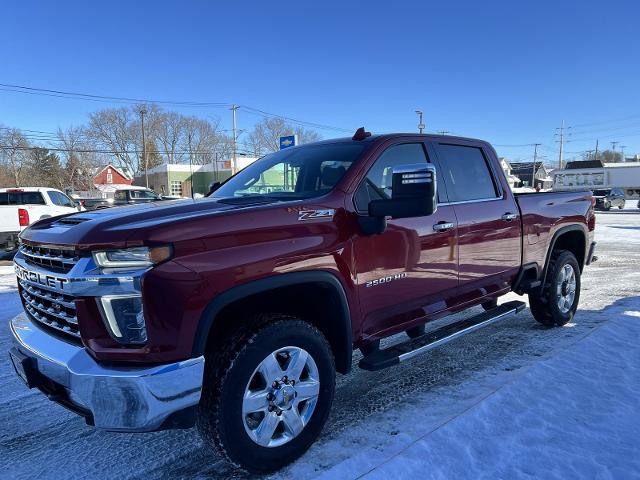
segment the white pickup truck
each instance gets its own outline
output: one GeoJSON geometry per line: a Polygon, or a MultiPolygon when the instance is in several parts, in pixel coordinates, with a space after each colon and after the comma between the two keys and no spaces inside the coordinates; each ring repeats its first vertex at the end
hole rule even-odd
{"type": "Polygon", "coordinates": [[[24,188],[0,188],[0,254],[10,253],[17,248],[17,238],[20,232],[33,223],[41,219],[76,212],[80,209],[77,204],[64,193],[56,189],[39,187],[26,187],[24,188]]]}

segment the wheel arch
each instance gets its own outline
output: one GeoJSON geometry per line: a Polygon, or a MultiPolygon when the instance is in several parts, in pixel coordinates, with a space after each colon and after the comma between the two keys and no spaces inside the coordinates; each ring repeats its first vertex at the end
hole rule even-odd
{"type": "Polygon", "coordinates": [[[324,334],[332,348],[335,359],[336,370],[341,373],[348,373],[351,368],[353,347],[351,318],[348,300],[344,287],[335,275],[325,271],[307,271],[286,273],[267,277],[234,287],[215,296],[204,309],[198,324],[194,340],[193,356],[203,355],[208,345],[217,333],[224,333],[229,322],[228,315],[239,310],[261,312],[257,305],[261,302],[267,300],[267,308],[277,304],[284,309],[284,313],[311,310],[312,323],[324,334]],[[332,314],[321,317],[323,313],[332,314]],[[300,295],[305,296],[303,302],[300,295]]]}
{"type": "Polygon", "coordinates": [[[541,278],[543,287],[545,283],[553,250],[561,249],[571,251],[575,256],[582,272],[585,264],[587,253],[587,241],[588,237],[584,226],[577,224],[560,227],[554,234],[549,244],[546,255],[545,262],[541,278]]]}

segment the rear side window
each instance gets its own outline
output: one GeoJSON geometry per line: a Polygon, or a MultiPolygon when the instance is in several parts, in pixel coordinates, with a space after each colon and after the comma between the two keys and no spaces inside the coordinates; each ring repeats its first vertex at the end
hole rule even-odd
{"type": "Polygon", "coordinates": [[[2,192],[0,195],[0,205],[44,205],[45,201],[40,192],[2,192]]]}
{"type": "Polygon", "coordinates": [[[21,195],[22,199],[21,204],[28,205],[45,205],[45,200],[40,192],[23,192],[21,195]]]}
{"type": "Polygon", "coordinates": [[[497,198],[498,192],[488,164],[481,149],[476,147],[440,144],[438,148],[439,158],[442,165],[444,180],[447,184],[449,195],[453,201],[468,201],[497,198]]]}

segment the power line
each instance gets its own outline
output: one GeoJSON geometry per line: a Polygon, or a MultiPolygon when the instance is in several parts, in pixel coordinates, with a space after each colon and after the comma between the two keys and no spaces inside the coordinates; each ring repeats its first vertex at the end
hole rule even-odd
{"type": "Polygon", "coordinates": [[[113,102],[138,103],[146,103],[167,104],[181,106],[225,107],[229,106],[229,103],[219,102],[173,101],[175,100],[157,100],[142,98],[123,97],[91,94],[56,90],[0,83],[0,87],[8,88],[17,93],[23,93],[32,92],[35,94],[44,94],[61,96],[64,98],[77,98],[84,99],[105,100],[113,102]]]}
{"type": "MultiPolygon", "coordinates": [[[[229,108],[235,104],[224,102],[181,101],[171,100],[162,100],[143,98],[124,97],[92,94],[58,90],[39,88],[20,85],[0,83],[0,91],[6,91],[26,94],[50,96],[61,98],[86,100],[104,102],[137,103],[143,103],[169,105],[177,106],[198,107],[229,108]]],[[[325,124],[301,120],[290,117],[269,112],[253,107],[246,105],[240,105],[243,109],[249,113],[264,117],[279,118],[296,124],[303,125],[323,130],[329,130],[350,133],[352,130],[325,124]]]]}

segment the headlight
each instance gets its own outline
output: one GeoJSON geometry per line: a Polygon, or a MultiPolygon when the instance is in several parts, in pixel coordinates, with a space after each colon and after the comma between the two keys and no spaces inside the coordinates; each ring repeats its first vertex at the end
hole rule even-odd
{"type": "Polygon", "coordinates": [[[172,254],[172,250],[171,246],[160,246],[158,247],[138,247],[126,249],[102,251],[92,253],[94,260],[99,267],[104,268],[142,268],[151,266],[157,264],[170,258],[172,254]]]}
{"type": "Polygon", "coordinates": [[[113,337],[118,341],[124,344],[143,344],[147,342],[147,335],[141,296],[139,295],[116,295],[99,297],[103,318],[113,337]]]}

